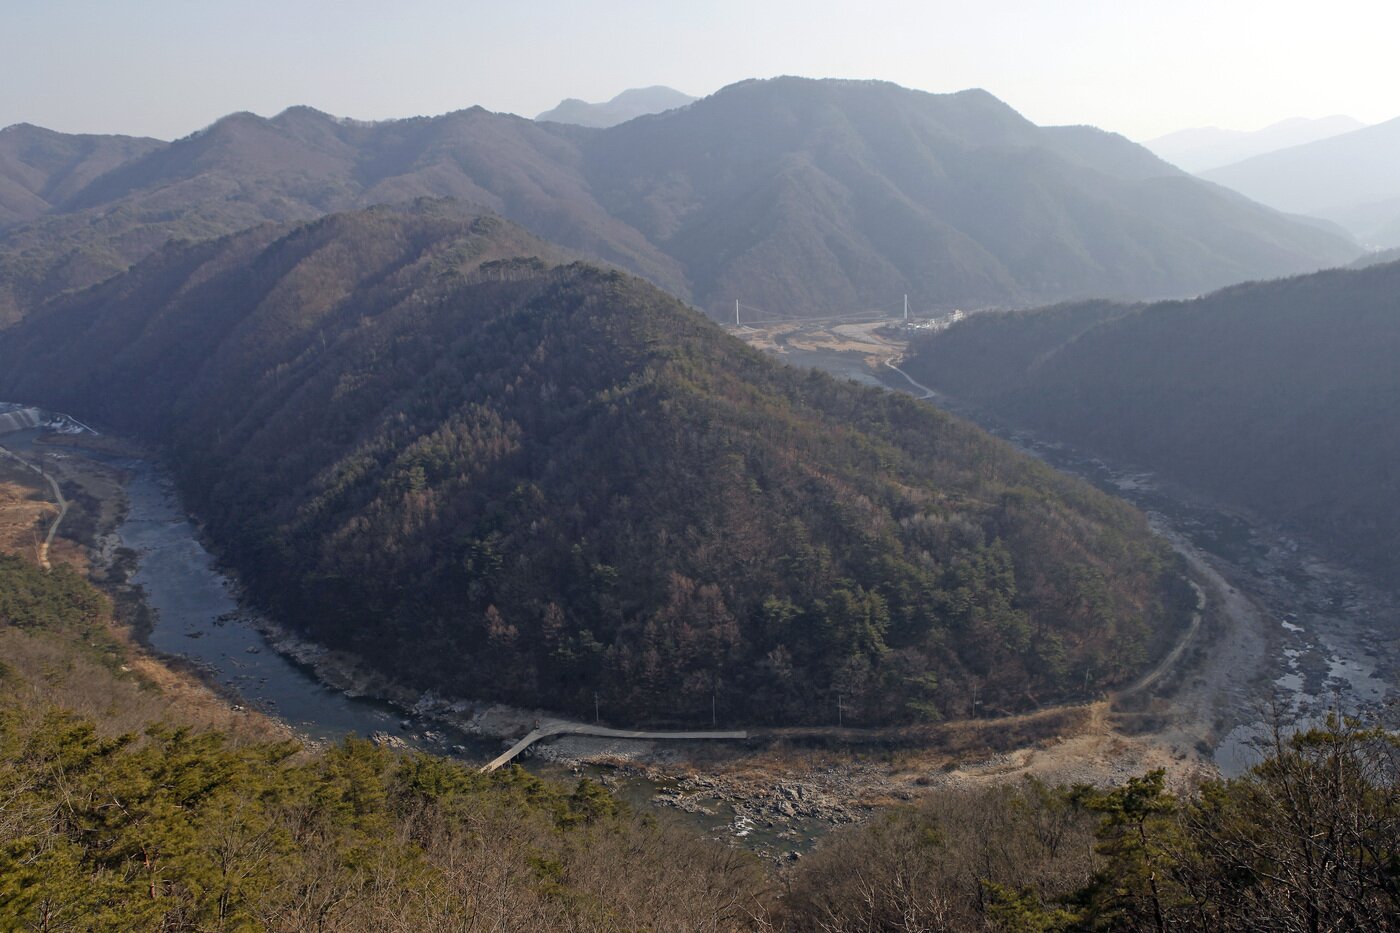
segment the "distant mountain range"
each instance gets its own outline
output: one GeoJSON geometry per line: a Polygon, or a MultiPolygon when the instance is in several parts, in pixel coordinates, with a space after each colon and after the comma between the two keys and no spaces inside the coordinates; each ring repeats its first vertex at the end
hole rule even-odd
{"type": "Polygon", "coordinates": [[[157,139],[113,136],[63,134],[21,123],[0,131],[0,231],[53,212],[55,206],[68,200],[104,174],[126,163],[163,147],[167,144],[157,139]]]}
{"type": "Polygon", "coordinates": [[[1373,247],[1400,247],[1400,145],[1400,117],[1390,121],[1310,143],[1272,152],[1204,173],[1204,177],[1282,211],[1312,215],[1340,224],[1361,242],[1373,247]]]}
{"type": "Polygon", "coordinates": [[[475,108],[438,117],[363,124],[296,107],[270,119],[239,112],[175,143],[107,139],[88,169],[57,185],[56,158],[33,165],[26,155],[54,135],[23,125],[2,131],[0,151],[20,153],[1,162],[14,206],[0,241],[0,323],[16,319],[51,295],[100,281],[174,239],[197,239],[379,203],[401,203],[422,196],[453,197],[500,213],[551,241],[636,273],[716,316],[728,316],[736,298],[773,313],[800,316],[896,305],[906,292],[917,310],[1016,304],[1095,295],[1138,297],[1193,294],[1243,279],[1276,276],[1352,261],[1361,251],[1342,236],[1286,217],[1187,175],[1121,137],[1087,127],[1038,127],[983,90],[938,96],[877,82],[784,78],[740,83],[687,106],[603,130],[532,121],[475,108]]]}
{"type": "Polygon", "coordinates": [[[1400,580],[1400,438],[1394,427],[1400,390],[1400,261],[1352,271],[1335,270],[1273,282],[1236,286],[1193,301],[1127,306],[1098,302],[1010,314],[978,314],[919,346],[907,366],[917,379],[980,405],[1012,422],[1171,477],[1223,501],[1303,532],[1337,556],[1392,583],[1400,580]]]}
{"type": "Polygon", "coordinates": [[[167,246],[124,275],[72,297],[0,335],[0,397],[41,401],[163,445],[188,500],[257,597],[283,619],[411,684],[591,714],[596,696],[618,720],[709,722],[713,705],[728,720],[828,722],[840,697],[848,721],[885,722],[974,713],[981,709],[1022,709],[1126,681],[1167,644],[1193,604],[1170,554],[1133,509],[1050,469],[923,403],[777,364],[641,279],[574,262],[511,223],[440,201],[405,209],[381,207],[292,226],[266,225],[225,239],[167,246]]]}
{"type": "Polygon", "coordinates": [[[1165,160],[1189,172],[1200,173],[1270,152],[1307,143],[1363,128],[1365,124],[1349,116],[1335,115],[1316,119],[1296,118],[1285,120],[1255,131],[1242,131],[1208,127],[1183,130],[1145,141],[1144,146],[1165,160]]]}
{"type": "Polygon", "coordinates": [[[1364,255],[1352,264],[1351,268],[1364,268],[1370,266],[1393,262],[1400,261],[1400,247],[1372,252],[1364,255]]]}
{"type": "Polygon", "coordinates": [[[665,86],[650,87],[625,90],[607,102],[590,103],[574,98],[565,99],[554,108],[538,115],[535,120],[545,122],[554,122],[600,128],[610,127],[637,117],[674,109],[693,102],[696,98],[665,86]]]}

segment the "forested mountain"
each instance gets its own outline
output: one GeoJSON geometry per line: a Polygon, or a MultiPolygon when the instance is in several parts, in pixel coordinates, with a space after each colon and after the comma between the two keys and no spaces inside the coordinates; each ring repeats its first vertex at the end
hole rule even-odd
{"type": "Polygon", "coordinates": [[[339,215],[294,228],[260,228],[222,241],[168,247],[124,276],[71,299],[0,337],[0,390],[166,443],[188,499],[261,601],[290,623],[418,685],[591,713],[595,694],[617,720],[708,721],[712,702],[729,721],[828,721],[840,693],[848,721],[883,722],[970,712],[975,689],[988,709],[1017,709],[1126,681],[1171,637],[1187,603],[1172,560],[1137,513],[919,402],[776,364],[640,279],[583,265],[549,265],[553,250],[507,222],[440,203],[339,215]]]}
{"type": "Polygon", "coordinates": [[[1400,440],[1393,426],[1400,403],[1400,262],[1351,271],[1330,271],[1286,280],[1233,287],[1193,301],[1128,307],[1089,303],[1014,314],[977,315],[918,345],[907,364],[916,378],[1046,434],[1170,475],[1202,491],[1302,531],[1334,552],[1392,582],[1400,580],[1400,440]]]}
{"type": "Polygon", "coordinates": [[[1087,127],[1038,127],[983,90],[935,96],[879,82],[779,80],[740,83],[681,110],[625,124],[589,140],[587,163],[595,192],[608,207],[682,262],[700,305],[717,314],[735,298],[786,314],[858,309],[886,303],[891,309],[902,292],[924,307],[972,306],[1095,294],[1171,295],[1238,281],[1245,269],[1294,271],[1351,254],[1352,248],[1322,233],[1299,231],[1293,222],[1201,184],[1123,138],[1087,127]]]}
{"type": "Polygon", "coordinates": [[[0,323],[15,320],[47,296],[99,281],[175,238],[195,239],[367,205],[405,202],[421,196],[462,198],[496,212],[551,240],[636,273],[716,315],[738,299],[780,313],[803,314],[887,304],[907,292],[920,308],[987,305],[1099,295],[1152,297],[1194,293],[1243,279],[1292,273],[1349,261],[1360,251],[1343,238],[1278,214],[1188,176],[1123,138],[1086,127],[1037,127],[983,90],[938,96],[883,83],[785,78],[736,84],[689,106],[602,129],[536,122],[474,108],[437,117],[363,124],[296,107],[270,119],[236,113],[185,139],[138,153],[65,194],[44,213],[0,237],[0,323]]]}
{"type": "Polygon", "coordinates": [[[1400,175],[1395,168],[1400,162],[1400,117],[1396,119],[1318,141],[1264,154],[1204,173],[1204,177],[1280,210],[1313,215],[1339,224],[1370,247],[1400,247],[1400,175]]]}
{"type": "Polygon", "coordinates": [[[163,142],[154,139],[116,136],[62,134],[26,124],[20,124],[0,129],[0,231],[50,212],[99,177],[126,162],[164,146],[163,142]]]}
{"type": "Polygon", "coordinates": [[[537,121],[562,123],[601,128],[609,127],[642,116],[674,109],[693,102],[696,98],[665,86],[627,89],[606,102],[591,103],[575,98],[567,98],[555,107],[534,117],[537,121]]]}
{"type": "Polygon", "coordinates": [[[587,778],[570,785],[541,780],[513,767],[484,776],[458,763],[421,754],[396,754],[359,740],[313,750],[278,736],[254,717],[224,713],[235,725],[213,726],[214,711],[178,701],[129,665],[135,652],[113,634],[105,600],[65,565],[49,572],[0,553],[0,925],[7,929],[208,931],[563,931],[662,930],[684,933],[1006,929],[1051,931],[1168,928],[1243,931],[1284,929],[1300,915],[1327,929],[1390,929],[1400,901],[1393,882],[1400,844],[1395,736],[1337,721],[1285,742],[1250,774],[1177,796],[1157,770],[1112,789],[1049,787],[1031,778],[1002,786],[946,787],[829,836],[784,876],[765,873],[755,857],[630,808],[587,778]]]}
{"type": "Polygon", "coordinates": [[[13,320],[46,296],[99,282],[174,239],[205,239],[265,223],[303,220],[362,205],[405,202],[424,196],[460,198],[508,215],[551,238],[636,271],[672,289],[684,290],[682,272],[637,232],[614,220],[589,197],[586,180],[568,167],[580,158],[569,127],[544,125],[475,108],[438,117],[367,124],[339,120],[308,108],[293,108],[269,120],[246,113],[229,115],[206,129],[123,164],[70,196],[55,211],[0,238],[0,321],[13,320]]]}

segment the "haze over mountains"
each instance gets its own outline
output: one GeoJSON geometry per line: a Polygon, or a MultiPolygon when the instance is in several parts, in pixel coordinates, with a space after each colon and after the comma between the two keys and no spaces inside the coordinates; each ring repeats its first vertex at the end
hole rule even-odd
{"type": "Polygon", "coordinates": [[[679,108],[697,99],[664,85],[624,90],[607,102],[591,103],[569,97],[555,107],[534,117],[537,121],[562,123],[601,128],[610,127],[637,117],[679,108]]]}
{"type": "Polygon", "coordinates": [[[381,208],[162,250],[125,275],[29,319],[0,339],[0,394],[70,410],[165,445],[188,500],[257,596],[287,622],[416,686],[590,713],[596,697],[621,721],[707,721],[714,704],[749,721],[827,721],[839,690],[849,721],[886,722],[969,713],[974,684],[985,703],[1013,710],[1125,681],[1170,640],[1191,604],[1169,552],[1134,510],[913,399],[778,365],[641,279],[580,264],[553,265],[557,252],[510,223],[434,201],[406,209],[381,208]]]}
{"type": "Polygon", "coordinates": [[[1307,143],[1363,128],[1365,124],[1349,116],[1335,115],[1321,118],[1294,118],[1281,121],[1255,131],[1245,131],[1206,127],[1186,129],[1145,141],[1144,146],[1165,160],[1189,172],[1201,173],[1273,151],[1307,143]]]}
{"type": "Polygon", "coordinates": [[[1284,211],[1313,215],[1339,224],[1364,244],[1373,247],[1400,247],[1400,119],[1396,119],[1307,144],[1272,152],[1204,173],[1203,177],[1238,191],[1251,198],[1284,211]]]}
{"type": "Polygon", "coordinates": [[[206,0],[189,4],[11,3],[2,17],[0,119],[166,136],[226,115],[181,139],[64,134],[23,122],[0,130],[0,931],[478,933],[1400,933],[1400,144],[1400,121],[1364,128],[1345,117],[1290,121],[1247,134],[1195,130],[1142,145],[1090,125],[1037,125],[983,86],[1043,119],[1142,128],[1191,110],[1231,121],[1301,111],[1387,118],[1400,4],[1182,4],[344,4],[206,0]],[[536,111],[541,87],[617,90],[644,74],[699,89],[797,62],[820,73],[889,72],[943,94],[877,81],[785,77],[739,81],[699,100],[659,85],[536,111]]]}
{"type": "Polygon", "coordinates": [[[907,366],[922,381],[979,404],[1010,421],[1127,463],[1159,471],[1217,499],[1301,532],[1339,558],[1392,584],[1400,578],[1400,437],[1393,428],[1400,399],[1400,261],[1352,271],[1337,270],[1284,280],[1229,288],[1194,301],[1128,307],[1104,302],[1067,305],[1030,312],[976,316],[919,345],[907,366]]]}
{"type": "MultiPolygon", "coordinates": [[[[632,271],[719,317],[729,313],[736,298],[777,313],[803,315],[895,304],[906,292],[918,309],[1003,305],[1094,295],[1141,297],[1193,294],[1242,279],[1276,276],[1351,261],[1360,251],[1343,237],[1312,227],[1200,182],[1120,137],[1086,127],[1037,127],[984,91],[934,96],[884,83],[786,78],[737,84],[686,107],[602,129],[536,122],[474,108],[438,117],[361,124],[296,107],[270,119],[238,113],[176,143],[107,142],[100,173],[77,174],[72,185],[47,185],[45,171],[13,157],[1,163],[13,204],[0,246],[0,321],[15,320],[53,294],[95,283],[140,259],[172,237],[194,239],[368,205],[448,195],[500,213],[542,237],[632,271]]],[[[4,130],[4,151],[32,152],[44,131],[22,126],[4,130]]]]}
{"type": "Polygon", "coordinates": [[[164,146],[160,140],[119,136],[73,135],[58,133],[25,124],[0,129],[0,231],[43,216],[112,169],[164,146]]]}

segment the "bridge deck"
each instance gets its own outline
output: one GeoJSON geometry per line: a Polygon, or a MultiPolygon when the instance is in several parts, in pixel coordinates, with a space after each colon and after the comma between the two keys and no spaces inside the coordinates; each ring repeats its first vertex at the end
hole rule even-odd
{"type": "Polygon", "coordinates": [[[652,740],[742,740],[748,738],[747,731],[650,731],[622,730],[569,722],[552,722],[532,730],[499,756],[482,767],[480,772],[487,773],[495,770],[506,764],[537,741],[552,736],[566,734],[613,738],[652,740]]]}

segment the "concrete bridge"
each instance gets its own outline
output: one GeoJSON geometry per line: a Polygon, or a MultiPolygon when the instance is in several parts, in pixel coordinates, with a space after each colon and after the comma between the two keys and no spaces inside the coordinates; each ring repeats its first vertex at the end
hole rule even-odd
{"type": "Polygon", "coordinates": [[[579,735],[610,738],[649,740],[741,740],[748,738],[748,731],[644,731],[622,730],[565,721],[553,721],[541,725],[532,730],[499,756],[480,768],[482,773],[488,773],[502,767],[539,740],[558,735],[579,735]]]}

